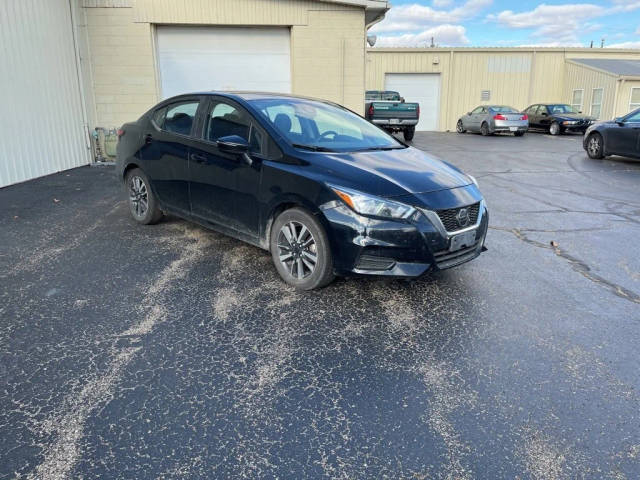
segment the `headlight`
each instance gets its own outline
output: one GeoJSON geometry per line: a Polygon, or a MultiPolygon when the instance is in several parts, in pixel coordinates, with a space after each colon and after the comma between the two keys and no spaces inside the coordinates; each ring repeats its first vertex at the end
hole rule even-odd
{"type": "Polygon", "coordinates": [[[467,175],[471,180],[475,186],[479,188],[479,185],[476,178],[474,176],[470,175],[467,174],[467,175]]]}
{"type": "Polygon", "coordinates": [[[578,121],[563,121],[562,124],[565,125],[574,125],[578,124],[578,121]]]}
{"type": "Polygon", "coordinates": [[[416,211],[413,207],[401,203],[372,196],[348,189],[340,188],[329,185],[332,190],[352,209],[359,214],[371,216],[399,219],[405,219],[409,217],[416,211]]]}

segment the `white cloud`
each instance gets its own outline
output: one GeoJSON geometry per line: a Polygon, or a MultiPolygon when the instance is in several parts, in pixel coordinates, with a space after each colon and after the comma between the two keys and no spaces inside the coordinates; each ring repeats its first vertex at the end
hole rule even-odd
{"type": "Polygon", "coordinates": [[[606,9],[601,6],[587,3],[581,4],[571,4],[553,5],[541,4],[532,10],[516,13],[510,10],[506,10],[496,14],[487,15],[487,19],[511,29],[534,29],[532,38],[547,38],[552,39],[553,43],[561,45],[577,44],[579,34],[596,30],[599,26],[589,22],[593,19],[608,14],[611,10],[606,9]]]}
{"type": "Polygon", "coordinates": [[[432,3],[434,7],[439,8],[445,8],[450,6],[453,2],[453,0],[432,0],[432,3]]]}
{"type": "MultiPolygon", "coordinates": [[[[456,24],[475,16],[492,4],[493,0],[467,0],[464,4],[450,10],[440,9],[418,4],[410,4],[393,7],[387,14],[385,20],[377,24],[371,29],[372,33],[399,32],[423,31],[428,28],[446,24],[456,24]]],[[[436,1],[440,2],[442,0],[434,0],[434,6],[436,6],[436,1]]]]}
{"type": "Polygon", "coordinates": [[[640,49],[640,41],[630,41],[626,42],[616,43],[608,45],[604,44],[606,48],[615,48],[636,49],[640,49]]]}
{"type": "Polygon", "coordinates": [[[426,29],[418,33],[409,33],[398,35],[380,36],[375,47],[419,47],[430,46],[432,37],[437,45],[442,46],[454,46],[467,45],[470,43],[466,35],[466,29],[460,25],[443,24],[432,28],[426,29]]]}
{"type": "Polygon", "coordinates": [[[611,0],[616,5],[611,9],[613,14],[613,12],[629,12],[635,10],[640,9],[640,0],[611,0]]]}

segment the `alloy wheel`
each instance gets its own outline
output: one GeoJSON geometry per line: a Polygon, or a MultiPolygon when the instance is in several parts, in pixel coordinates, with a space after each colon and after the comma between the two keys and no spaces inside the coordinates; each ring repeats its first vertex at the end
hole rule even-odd
{"type": "Polygon", "coordinates": [[[589,139],[587,147],[588,151],[589,154],[593,157],[597,157],[600,153],[601,146],[600,141],[598,137],[594,135],[589,139]]]}
{"type": "Polygon", "coordinates": [[[461,120],[460,119],[457,123],[457,125],[456,129],[458,133],[463,133],[463,124],[461,120]]]}
{"type": "Polygon", "coordinates": [[[146,214],[148,210],[148,202],[149,202],[147,186],[143,179],[140,176],[134,175],[130,178],[129,185],[129,197],[132,211],[137,218],[143,218],[146,214]]]}
{"type": "Polygon", "coordinates": [[[313,236],[306,226],[299,222],[295,221],[290,221],[281,227],[277,240],[278,256],[281,263],[292,277],[300,280],[308,277],[313,274],[317,264],[318,259],[316,242],[313,236]]]}
{"type": "Polygon", "coordinates": [[[560,132],[560,128],[558,124],[558,123],[555,122],[551,124],[550,129],[550,134],[552,135],[556,135],[560,132]]]}

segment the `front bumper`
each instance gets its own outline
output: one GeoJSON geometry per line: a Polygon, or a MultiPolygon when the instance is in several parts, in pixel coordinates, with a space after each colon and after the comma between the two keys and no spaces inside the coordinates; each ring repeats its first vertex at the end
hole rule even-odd
{"type": "Polygon", "coordinates": [[[343,204],[339,204],[326,208],[323,212],[328,225],[334,259],[334,268],[338,274],[376,275],[395,277],[417,277],[429,272],[451,268],[478,257],[484,248],[484,243],[488,227],[488,213],[485,203],[481,201],[479,218],[475,224],[458,232],[448,233],[434,212],[419,210],[409,222],[376,219],[360,216],[343,204]],[[474,243],[456,251],[450,251],[451,239],[454,235],[467,232],[475,232],[474,243]]]}

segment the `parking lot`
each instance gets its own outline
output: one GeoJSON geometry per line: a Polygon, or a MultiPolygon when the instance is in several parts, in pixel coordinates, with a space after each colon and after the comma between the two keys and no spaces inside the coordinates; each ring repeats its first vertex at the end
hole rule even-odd
{"type": "Polygon", "coordinates": [[[523,137],[417,133],[413,144],[454,164],[477,177],[490,209],[489,250],[474,262],[411,282],[363,278],[340,279],[321,291],[299,293],[280,281],[267,252],[171,217],[152,227],[135,226],[109,168],[80,168],[0,190],[0,478],[222,478],[631,479],[640,478],[640,254],[640,162],[621,158],[591,161],[581,148],[582,137],[528,134],[523,137]]]}

